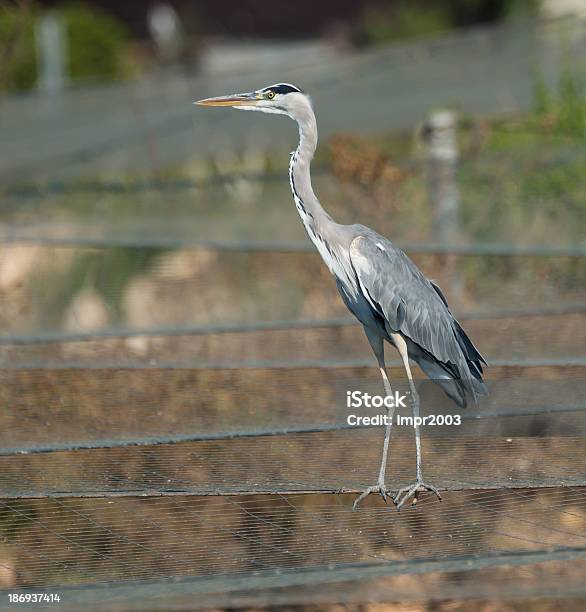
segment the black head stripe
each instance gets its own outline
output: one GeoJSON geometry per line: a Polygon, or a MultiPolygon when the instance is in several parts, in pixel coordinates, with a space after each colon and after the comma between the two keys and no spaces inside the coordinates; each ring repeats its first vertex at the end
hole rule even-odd
{"type": "Polygon", "coordinates": [[[296,92],[299,93],[304,93],[300,89],[290,84],[284,83],[280,83],[267,87],[263,90],[264,92],[271,91],[275,92],[277,94],[284,94],[296,92]]]}

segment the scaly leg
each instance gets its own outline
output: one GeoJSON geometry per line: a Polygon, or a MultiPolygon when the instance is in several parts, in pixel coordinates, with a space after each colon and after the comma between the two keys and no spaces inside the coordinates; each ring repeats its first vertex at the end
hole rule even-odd
{"type": "Polygon", "coordinates": [[[412,398],[412,408],[414,420],[416,441],[416,480],[414,484],[402,488],[398,491],[393,500],[398,510],[411,498],[414,498],[413,505],[417,502],[418,496],[420,492],[427,490],[436,494],[441,502],[442,497],[435,487],[424,482],[422,474],[421,441],[420,437],[419,418],[419,397],[414,384],[410,367],[406,342],[400,334],[393,334],[393,339],[402,359],[409,381],[412,398]]]}
{"type": "MultiPolygon", "coordinates": [[[[385,502],[390,493],[385,484],[385,476],[387,460],[393,420],[395,411],[395,407],[393,402],[392,407],[387,407],[387,421],[385,431],[385,435],[381,462],[377,484],[366,489],[355,501],[352,508],[356,510],[361,501],[372,493],[380,494],[385,502]]],[[[383,382],[384,389],[387,396],[392,396],[392,392],[384,361],[384,353],[383,338],[365,328],[365,332],[377,359],[383,382]]]]}

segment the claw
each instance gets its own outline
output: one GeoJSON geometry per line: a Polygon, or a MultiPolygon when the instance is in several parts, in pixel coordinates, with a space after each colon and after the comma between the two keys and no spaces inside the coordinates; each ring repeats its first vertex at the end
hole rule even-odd
{"type": "Polygon", "coordinates": [[[412,505],[416,505],[420,493],[426,490],[435,493],[441,502],[442,498],[438,490],[433,486],[427,484],[420,480],[419,480],[414,483],[400,489],[393,499],[393,500],[399,512],[406,501],[413,497],[412,505]]]}
{"type": "Polygon", "coordinates": [[[367,488],[355,501],[353,505],[354,512],[358,507],[362,500],[372,493],[379,494],[382,498],[386,504],[390,496],[392,500],[392,494],[386,487],[383,482],[383,484],[378,484],[367,488]]]}

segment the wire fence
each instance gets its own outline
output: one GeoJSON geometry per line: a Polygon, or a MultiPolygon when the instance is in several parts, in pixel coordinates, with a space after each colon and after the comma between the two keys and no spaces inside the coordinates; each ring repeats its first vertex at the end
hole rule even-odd
{"type": "MultiPolygon", "coordinates": [[[[349,423],[349,414],[377,415],[381,407],[365,406],[356,407],[348,399],[348,391],[378,395],[381,391],[380,377],[371,360],[359,362],[304,364],[286,367],[266,365],[249,368],[212,368],[102,367],[6,369],[0,370],[5,409],[2,445],[13,454],[37,448],[75,448],[87,445],[124,445],[130,440],[150,443],[159,440],[206,440],[276,433],[354,428],[361,423],[349,423]],[[45,426],[38,428],[31,427],[41,419],[45,426]]],[[[555,421],[555,414],[582,410],[584,359],[565,360],[511,361],[490,366],[492,394],[476,409],[470,411],[470,419],[487,418],[482,426],[518,430],[525,436],[535,426],[535,435],[565,435],[568,431],[555,421]],[[509,421],[501,423],[504,416],[519,417],[524,427],[515,428],[509,421]],[[537,419],[538,415],[552,417],[544,422],[537,419]]],[[[421,381],[420,391],[424,413],[450,414],[454,409],[436,384],[421,381]]],[[[404,395],[408,388],[399,363],[390,366],[391,378],[396,389],[404,395]]],[[[459,428],[441,427],[428,430],[450,436],[460,432],[459,428]]],[[[578,423],[570,431],[581,432],[584,426],[578,423]]],[[[410,403],[403,399],[407,415],[410,403]]],[[[302,453],[297,460],[305,461],[302,453]]]]}
{"type": "MultiPolygon", "coordinates": [[[[12,607],[8,594],[60,594],[62,609],[156,609],[480,597],[585,597],[586,542],[585,383],[586,248],[582,241],[580,171],[585,152],[581,140],[557,137],[536,152],[535,140],[546,136],[522,127],[526,144],[513,151],[463,149],[457,176],[462,201],[461,242],[440,242],[432,229],[424,160],[385,161],[399,179],[386,183],[360,169],[347,178],[333,162],[316,164],[316,189],[336,219],[367,223],[396,240],[426,273],[447,287],[454,310],[487,358],[490,396],[465,411],[456,411],[433,382],[418,380],[423,416],[460,417],[461,426],[423,427],[424,477],[442,490],[443,502],[428,494],[398,513],[374,496],[352,513],[353,499],[377,477],[382,428],[349,424],[348,390],[379,395],[382,383],[360,326],[347,315],[330,277],[309,244],[291,206],[285,174],[269,153],[273,143],[288,142],[287,126],[265,122],[253,148],[247,144],[261,124],[237,114],[196,116],[190,100],[282,80],[299,81],[314,95],[323,134],[331,135],[350,119],[357,133],[412,127],[434,106],[458,99],[463,114],[512,113],[530,108],[535,70],[552,83],[567,51],[578,67],[585,40],[574,24],[566,43],[558,36],[563,23],[530,28],[485,29],[329,61],[326,66],[305,65],[218,78],[178,79],[69,92],[59,101],[32,97],[3,101],[0,175],[4,183],[0,211],[0,608],[12,607]],[[241,142],[249,152],[236,162],[216,153],[234,148],[241,142]],[[195,157],[211,158],[215,169],[205,174],[195,157]],[[357,113],[367,91],[369,112],[357,113]]],[[[387,483],[393,491],[414,479],[413,427],[408,424],[394,427],[387,483]]],[[[408,391],[398,359],[387,357],[393,389],[408,391]]],[[[361,407],[360,416],[375,417],[379,410],[361,407]]]]}
{"type": "MultiPolygon", "coordinates": [[[[214,593],[258,593],[270,589],[394,576],[417,576],[420,597],[433,590],[434,572],[464,572],[452,593],[461,593],[468,581],[475,585],[482,577],[472,571],[505,565],[514,577],[517,566],[563,560],[580,569],[584,556],[583,537],[575,521],[583,510],[584,494],[580,489],[571,487],[566,491],[474,491],[464,495],[446,492],[443,503],[423,499],[420,506],[397,515],[386,508],[367,507],[359,516],[347,509],[345,496],[338,496],[334,505],[317,496],[310,505],[306,496],[279,496],[268,506],[262,496],[233,500],[229,497],[103,500],[2,501],[2,507],[18,516],[22,526],[40,527],[46,541],[40,549],[22,531],[18,539],[21,557],[29,562],[19,582],[35,589],[46,587],[62,595],[65,605],[119,600],[148,608],[173,602],[179,596],[202,596],[211,602],[214,593]],[[86,584],[82,589],[60,586],[73,573],[95,576],[96,585],[86,584]],[[109,542],[107,550],[93,547],[96,536],[109,542]],[[427,527],[423,541],[421,511],[425,511],[427,527]],[[41,509],[46,519],[40,526],[36,518],[41,509]],[[201,525],[212,520],[214,526],[201,532],[201,525]],[[216,551],[213,560],[205,557],[208,549],[216,551]],[[159,543],[154,549],[151,539],[155,534],[159,543]]],[[[584,594],[574,576],[558,573],[571,594],[584,594]]],[[[549,584],[548,593],[560,593],[560,585],[549,584]]],[[[530,592],[540,591],[534,580],[528,580],[530,592]]]]}
{"type": "MultiPolygon", "coordinates": [[[[544,151],[536,155],[534,141],[519,146],[515,145],[503,152],[463,153],[451,188],[459,192],[460,204],[450,240],[444,240],[435,227],[443,216],[436,209],[428,164],[423,160],[389,161],[381,151],[378,159],[367,160],[371,152],[332,152],[333,160],[328,166],[322,163],[314,174],[315,186],[327,210],[342,223],[362,222],[388,236],[410,253],[476,256],[504,256],[583,257],[586,252],[582,238],[580,169],[586,161],[586,149],[578,144],[572,146],[546,141],[544,151]],[[374,176],[366,184],[363,177],[382,165],[396,178],[390,181],[374,176]],[[351,176],[346,176],[337,166],[339,157],[346,165],[358,163],[351,176]],[[367,159],[362,168],[358,164],[364,155],[367,159]],[[522,245],[515,238],[522,233],[522,245]]],[[[215,172],[203,179],[186,177],[149,181],[66,181],[24,185],[5,189],[0,200],[0,239],[4,244],[149,249],[197,248],[230,251],[312,252],[292,205],[285,171],[242,170],[215,172]]],[[[497,130],[493,139],[507,138],[497,130]]]]}
{"type": "MultiPolygon", "coordinates": [[[[492,364],[489,370],[491,394],[478,408],[463,412],[461,427],[423,428],[425,478],[441,488],[443,502],[426,495],[399,513],[373,497],[357,512],[350,510],[356,495],[375,478],[382,434],[380,427],[352,427],[347,424],[346,389],[379,393],[380,381],[371,359],[335,365],[325,362],[283,368],[273,359],[263,368],[177,369],[135,368],[91,369],[91,362],[75,369],[5,369],[0,372],[2,410],[0,470],[0,528],[4,543],[1,555],[4,603],[10,593],[54,593],[63,600],[59,607],[100,606],[156,610],[195,604],[201,606],[255,602],[352,601],[366,588],[371,599],[488,596],[518,596],[584,597],[582,571],[586,481],[583,360],[553,361],[492,364]]],[[[395,428],[387,483],[394,490],[414,478],[412,427],[395,428]]],[[[266,354],[274,345],[264,333],[288,333],[289,339],[305,332],[298,324],[237,329],[266,354]]],[[[512,330],[520,325],[549,339],[555,336],[546,319],[559,322],[556,313],[512,316],[512,330]]],[[[428,381],[420,390],[423,414],[450,414],[455,411],[428,381]]],[[[323,328],[309,324],[306,331],[361,331],[344,319],[323,328]]],[[[389,372],[395,389],[407,388],[395,361],[389,372]]],[[[486,332],[498,345],[517,342],[508,333],[486,332]]],[[[200,331],[203,338],[236,333],[228,328],[200,331]]],[[[567,324],[581,355],[580,324],[567,324]]],[[[351,349],[359,339],[353,333],[340,353],[351,349]]],[[[294,343],[281,339],[277,347],[294,349],[294,343]]],[[[376,409],[361,409],[361,416],[375,415],[376,409]]],[[[562,351],[573,345],[565,339],[559,343],[562,351]]]]}
{"type": "MultiPolygon", "coordinates": [[[[0,337],[0,363],[5,369],[89,368],[163,368],[171,369],[190,368],[260,368],[270,366],[284,368],[363,365],[371,363],[372,357],[361,327],[354,319],[297,321],[254,324],[140,329],[115,329],[86,333],[29,334],[0,337]]],[[[460,320],[474,339],[482,346],[484,355],[492,365],[502,364],[531,365],[578,364],[583,360],[585,308],[580,304],[564,308],[540,309],[484,313],[462,313],[460,320]],[[503,345],[502,337],[508,338],[508,344],[503,345]],[[540,329],[540,335],[535,335],[535,329],[540,329]]],[[[400,363],[390,354],[388,360],[390,364],[400,363]]]]}

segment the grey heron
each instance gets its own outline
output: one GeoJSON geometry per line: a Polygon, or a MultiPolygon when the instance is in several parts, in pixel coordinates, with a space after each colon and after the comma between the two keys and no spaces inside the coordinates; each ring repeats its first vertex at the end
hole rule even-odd
{"type": "Polygon", "coordinates": [[[313,190],[311,182],[310,165],[317,146],[318,134],[315,116],[310,98],[300,89],[290,84],[280,83],[254,91],[200,100],[195,104],[287,115],[298,123],[300,144],[290,158],[289,179],[295,205],[308,235],[333,275],[344,303],[361,324],[377,360],[385,392],[389,396],[393,395],[385,364],[384,341],[397,348],[409,382],[416,440],[416,479],[414,483],[402,488],[393,497],[385,483],[385,474],[395,408],[393,404],[387,408],[388,416],[377,483],[364,491],[354,502],[354,510],[370,493],[379,493],[385,502],[390,496],[399,511],[409,498],[415,503],[421,491],[430,490],[441,500],[438,490],[423,480],[420,432],[418,421],[420,401],[412,375],[410,361],[417,363],[424,373],[441,387],[450,398],[461,407],[466,407],[468,394],[476,401],[478,395],[487,394],[487,389],[482,379],[484,359],[453,315],[440,288],[426,277],[402,250],[368,227],[359,224],[345,225],[336,223],[322,207],[313,190]]]}

